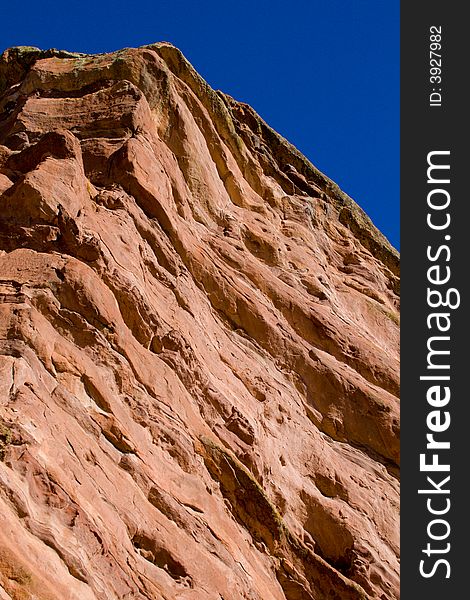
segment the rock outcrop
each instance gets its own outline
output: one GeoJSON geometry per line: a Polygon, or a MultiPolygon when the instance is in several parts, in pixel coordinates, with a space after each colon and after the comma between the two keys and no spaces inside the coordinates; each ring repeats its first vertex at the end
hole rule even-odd
{"type": "Polygon", "coordinates": [[[162,43],[95,56],[24,47],[7,50],[0,59],[0,598],[24,599],[379,600],[398,599],[399,410],[398,313],[399,256],[359,207],[246,105],[210,88],[173,45],[162,43]]]}

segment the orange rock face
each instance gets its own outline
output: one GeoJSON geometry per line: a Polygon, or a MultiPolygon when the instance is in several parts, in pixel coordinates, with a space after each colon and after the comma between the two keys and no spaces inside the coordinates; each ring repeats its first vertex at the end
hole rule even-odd
{"type": "Polygon", "coordinates": [[[163,43],[96,56],[21,47],[4,52],[0,65],[0,597],[16,599],[343,600],[398,599],[398,464],[399,460],[398,363],[398,255],[352,200],[260,119],[250,107],[210,88],[173,46],[163,43]]]}

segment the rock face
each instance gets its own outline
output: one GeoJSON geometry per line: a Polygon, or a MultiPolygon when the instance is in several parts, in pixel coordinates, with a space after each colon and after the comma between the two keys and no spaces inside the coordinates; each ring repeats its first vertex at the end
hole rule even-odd
{"type": "Polygon", "coordinates": [[[244,104],[210,88],[173,45],[163,43],[96,56],[21,47],[4,52],[0,64],[0,598],[25,599],[382,600],[398,599],[398,465],[399,459],[398,304],[399,256],[355,203],[244,104]]]}

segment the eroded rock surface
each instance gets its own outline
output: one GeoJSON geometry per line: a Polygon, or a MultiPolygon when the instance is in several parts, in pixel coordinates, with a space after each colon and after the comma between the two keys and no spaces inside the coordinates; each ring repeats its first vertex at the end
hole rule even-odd
{"type": "Polygon", "coordinates": [[[0,586],[0,598],[70,599],[345,600],[398,599],[398,342],[399,256],[354,202],[245,105],[209,88],[174,46],[162,43],[95,56],[22,48],[9,49],[0,58],[0,586]]]}

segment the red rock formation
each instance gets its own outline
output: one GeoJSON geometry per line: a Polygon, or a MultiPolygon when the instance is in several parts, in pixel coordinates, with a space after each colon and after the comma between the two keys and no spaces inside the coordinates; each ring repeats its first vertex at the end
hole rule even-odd
{"type": "Polygon", "coordinates": [[[0,59],[0,565],[1,598],[71,599],[345,600],[398,598],[398,255],[357,206],[247,106],[211,89],[173,46],[165,43],[94,56],[24,48],[8,49],[0,59]]]}

